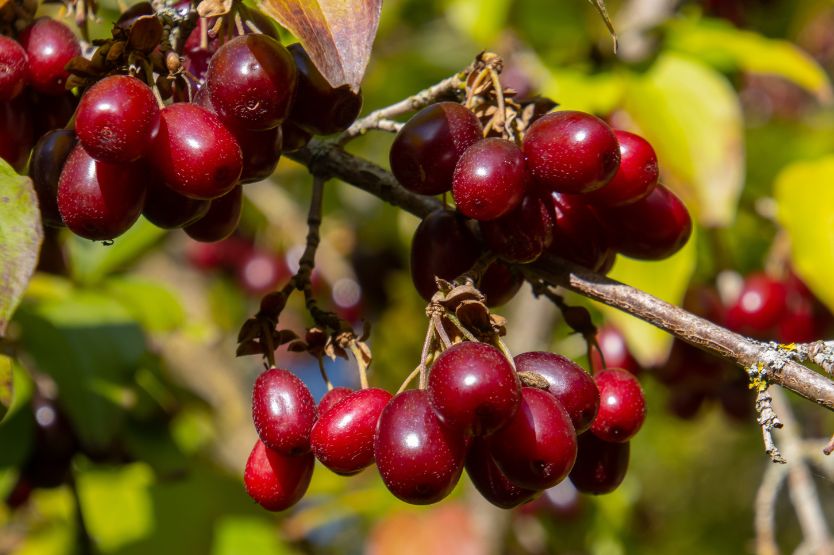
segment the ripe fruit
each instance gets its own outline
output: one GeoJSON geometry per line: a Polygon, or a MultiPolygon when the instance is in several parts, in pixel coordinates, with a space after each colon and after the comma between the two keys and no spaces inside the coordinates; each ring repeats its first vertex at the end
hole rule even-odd
{"type": "Polygon", "coordinates": [[[341,387],[335,387],[324,394],[319,402],[317,411],[320,418],[331,408],[347,397],[355,392],[351,388],[341,387]]]}
{"type": "Polygon", "coordinates": [[[189,237],[202,242],[214,242],[228,238],[237,228],[240,220],[242,208],[242,190],[241,186],[235,186],[230,192],[219,198],[212,200],[206,213],[198,220],[187,225],[184,230],[189,237]]]}
{"type": "Polygon", "coordinates": [[[521,287],[524,281],[523,275],[518,269],[508,265],[499,260],[492,263],[484,273],[478,285],[479,290],[486,298],[486,306],[491,307],[500,306],[510,301],[515,295],[521,287]]]}
{"type": "Polygon", "coordinates": [[[316,418],[316,407],[311,394],[302,381],[289,371],[272,367],[260,375],[255,382],[252,399],[253,420],[260,439],[271,449],[289,456],[295,456],[307,453],[310,449],[310,433],[316,418]]]}
{"type": "Polygon", "coordinates": [[[510,363],[498,349],[485,343],[465,342],[451,346],[441,354],[430,368],[427,390],[433,408],[444,424],[461,433],[482,436],[489,435],[508,421],[518,408],[521,396],[519,379],[510,363]]]}
{"type": "Polygon", "coordinates": [[[411,247],[410,265],[412,280],[419,294],[426,300],[430,300],[436,291],[435,277],[451,280],[470,269],[480,256],[481,248],[480,244],[461,217],[455,213],[444,209],[438,209],[422,220],[415,232],[411,247]]]}
{"type": "Polygon", "coordinates": [[[383,410],[379,420],[374,443],[374,451],[378,470],[387,488],[398,498],[411,504],[430,504],[441,500],[449,494],[457,482],[462,472],[465,454],[465,443],[462,435],[444,426],[430,406],[428,394],[425,390],[407,390],[395,396],[383,410]]]}
{"type": "Polygon", "coordinates": [[[34,141],[33,126],[29,111],[29,103],[26,95],[22,95],[11,101],[0,103],[0,157],[6,161],[17,171],[22,171],[25,166],[34,141]]]}
{"type": "Polygon", "coordinates": [[[576,455],[576,435],[569,416],[559,402],[547,392],[531,387],[523,387],[522,392],[522,401],[514,416],[508,423],[489,438],[490,449],[499,468],[516,485],[529,489],[537,490],[549,488],[563,480],[573,466],[576,455]]]}
{"type": "Polygon", "coordinates": [[[57,200],[59,179],[66,160],[70,153],[74,148],[77,142],[75,135],[72,130],[60,129],[46,133],[38,142],[33,149],[29,168],[29,173],[36,193],[43,223],[48,226],[60,227],[64,225],[58,210],[57,200]]]}
{"type": "Polygon", "coordinates": [[[250,497],[266,509],[272,511],[280,511],[288,508],[300,500],[306,492],[310,482],[314,468],[314,456],[309,453],[294,457],[286,455],[270,449],[261,441],[257,441],[247,461],[244,474],[244,482],[246,490],[250,497]]]}
{"type": "Polygon", "coordinates": [[[242,170],[242,156],[239,144],[233,135],[214,114],[196,105],[176,102],[161,110],[159,130],[151,143],[149,153],[151,161],[167,186],[179,194],[195,199],[213,199],[221,196],[234,189],[242,170]]]}
{"type": "Polygon", "coordinates": [[[510,212],[518,206],[527,190],[527,175],[521,150],[512,142],[498,138],[489,138],[477,142],[468,148],[459,159],[454,172],[452,183],[452,193],[458,209],[463,214],[476,220],[494,220],[510,212]]]}
{"type": "Polygon", "coordinates": [[[510,509],[528,501],[539,492],[518,486],[508,479],[500,470],[494,460],[485,440],[476,437],[473,441],[466,458],[465,468],[473,484],[485,499],[494,505],[504,509],[510,509]]]}
{"type": "Polygon", "coordinates": [[[374,462],[374,437],[380,415],[392,396],[389,392],[374,387],[355,392],[342,400],[319,417],[311,431],[311,446],[316,458],[329,469],[338,474],[348,475],[355,474],[374,462]]]}
{"type": "Polygon", "coordinates": [[[292,56],[277,40],[263,34],[249,34],[232,39],[221,46],[210,60],[206,76],[206,86],[213,105],[222,119],[236,127],[261,130],[276,127],[287,117],[295,90],[297,75],[292,56]]]}
{"type": "Polygon", "coordinates": [[[737,299],[727,310],[727,326],[734,330],[753,335],[761,335],[766,333],[780,322],[787,310],[787,300],[788,292],[784,283],[770,277],[763,273],[754,273],[746,277],[741,291],[737,299]]]}
{"type": "Polygon", "coordinates": [[[59,179],[57,202],[60,214],[64,223],[77,235],[93,240],[111,240],[125,232],[138,218],[142,210],[146,189],[146,177],[139,164],[112,164],[96,161],[78,144],[67,158],[59,179]]]}
{"type": "Polygon", "coordinates": [[[28,79],[28,62],[26,52],[22,46],[16,41],[6,36],[0,36],[0,102],[5,102],[11,100],[20,94],[27,83],[28,79]]]}
{"type": "Polygon", "coordinates": [[[634,376],[625,370],[619,369],[608,369],[596,374],[595,379],[600,395],[600,405],[597,415],[590,428],[591,432],[601,439],[611,442],[625,442],[632,438],[639,430],[643,423],[646,413],[646,407],[644,395],[640,384],[634,376]]]}
{"type": "Polygon", "coordinates": [[[547,352],[527,352],[514,356],[517,372],[534,372],[545,378],[549,385],[547,391],[558,400],[569,416],[576,433],[581,433],[588,429],[596,416],[600,401],[599,392],[593,379],[577,364],[564,356],[547,352]]]}
{"type": "Polygon", "coordinates": [[[552,202],[545,196],[538,193],[528,193],[522,200],[518,207],[511,212],[496,220],[480,222],[480,228],[486,246],[496,254],[511,262],[528,263],[537,259],[552,242],[555,222],[555,214],[552,202]]]}
{"type": "Polygon", "coordinates": [[[584,433],[578,437],[578,454],[575,465],[570,473],[570,479],[578,491],[589,494],[603,494],[612,492],[622,483],[628,467],[630,448],[630,443],[614,443],[605,441],[590,433],[584,433]]]}
{"type": "Polygon", "coordinates": [[[148,185],[147,194],[143,214],[149,221],[158,227],[165,229],[175,229],[183,227],[195,222],[206,215],[212,202],[207,200],[200,200],[186,197],[172,190],[158,179],[152,179],[148,185]]]}
{"type": "Polygon", "coordinates": [[[241,148],[243,164],[240,180],[242,184],[260,181],[269,177],[274,171],[280,158],[282,146],[282,137],[281,126],[266,130],[258,131],[230,128],[241,148]]]}
{"type": "Polygon", "coordinates": [[[692,224],[690,216],[684,204],[675,194],[662,185],[658,185],[648,196],[629,205],[599,210],[599,214],[608,231],[608,236],[614,246],[620,253],[632,258],[644,260],[660,260],[668,257],[675,253],[685,245],[691,234],[692,224]]]}
{"type": "Polygon", "coordinates": [[[600,269],[608,260],[610,248],[601,223],[594,211],[577,196],[558,193],[552,193],[551,198],[556,216],[552,242],[546,252],[578,264],[592,270],[600,269]]]}
{"type": "Polygon", "coordinates": [[[629,204],[647,196],[657,184],[659,174],[657,156],[650,143],[638,135],[620,130],[614,130],[619,145],[620,163],[617,171],[607,185],[589,194],[588,201],[595,204],[610,206],[629,204]]]}
{"type": "Polygon", "coordinates": [[[605,361],[605,366],[602,362],[602,359],[595,348],[591,354],[591,368],[596,372],[601,371],[606,367],[625,369],[636,376],[640,374],[642,370],[638,363],[629,350],[624,337],[618,329],[610,325],[605,325],[599,329],[596,339],[605,361]]]}
{"type": "Polygon", "coordinates": [[[82,96],[76,114],[75,127],[79,140],[89,154],[98,160],[108,162],[131,162],[141,157],[147,149],[153,132],[159,121],[160,111],[153,93],[148,86],[136,78],[123,75],[112,75],[96,83],[82,96]]]}
{"type": "Polygon", "coordinates": [[[392,172],[400,183],[407,189],[416,193],[428,195],[439,194],[450,190],[452,186],[452,179],[456,164],[466,149],[482,139],[482,127],[477,117],[470,111],[458,103],[450,102],[441,102],[429,106],[416,113],[403,127],[396,136],[391,147],[389,159],[392,172]]]}
{"type": "Polygon", "coordinates": [[[69,74],[64,67],[73,57],[81,55],[80,45],[78,40],[69,28],[61,22],[46,17],[42,17],[37,19],[19,34],[19,41],[26,51],[28,59],[30,83],[33,89],[44,94],[54,96],[62,95],[65,91],[65,84],[69,74]]]}
{"type": "Polygon", "coordinates": [[[574,111],[559,111],[545,115],[531,125],[524,138],[523,151],[528,170],[537,184],[547,190],[566,193],[587,193],[603,187],[614,175],[620,163],[620,148],[614,133],[606,123],[591,114],[574,111]]]}

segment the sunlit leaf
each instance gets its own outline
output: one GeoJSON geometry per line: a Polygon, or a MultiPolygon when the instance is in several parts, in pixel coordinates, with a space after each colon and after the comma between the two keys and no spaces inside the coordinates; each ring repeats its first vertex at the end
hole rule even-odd
{"type": "Polygon", "coordinates": [[[622,102],[625,86],[622,75],[613,72],[591,73],[573,68],[563,67],[549,68],[541,87],[542,94],[557,101],[562,109],[578,110],[598,114],[608,114],[622,102]]]}
{"type": "Polygon", "coordinates": [[[447,11],[450,22],[456,27],[468,35],[470,39],[479,45],[485,47],[491,44],[506,25],[509,9],[511,4],[510,0],[451,0],[447,11]]]}
{"type": "Polygon", "coordinates": [[[298,38],[321,73],[334,88],[347,84],[355,91],[359,89],[369,60],[378,25],[382,0],[261,0],[260,7],[298,38]]]}
{"type": "Polygon", "coordinates": [[[184,309],[175,294],[162,284],[131,276],[108,279],[105,284],[105,289],[123,304],[146,330],[156,332],[165,332],[172,331],[182,325],[185,319],[184,309]]]}
{"type": "Polygon", "coordinates": [[[18,175],[4,160],[0,159],[0,337],[5,335],[7,324],[21,300],[27,284],[33,273],[36,265],[43,234],[37,199],[30,179],[18,175]]]}
{"type": "Polygon", "coordinates": [[[213,547],[212,555],[236,555],[246,553],[264,555],[281,555],[292,552],[281,542],[276,530],[275,525],[262,518],[238,516],[228,516],[221,519],[215,527],[214,534],[215,538],[213,547]]]}
{"type": "Polygon", "coordinates": [[[776,75],[786,79],[814,94],[819,101],[828,103],[832,100],[831,84],[823,68],[809,55],[788,41],[768,38],[752,31],[741,30],[723,21],[709,20],[678,19],[670,23],[667,44],[669,48],[688,54],[721,69],[739,69],[753,73],[776,75]]]}
{"type": "Polygon", "coordinates": [[[624,107],[641,134],[651,142],[657,152],[663,177],[667,185],[679,193],[701,223],[708,226],[723,226],[733,221],[744,180],[744,150],[742,114],[738,98],[730,83],[714,69],[688,58],[674,54],[663,54],[647,73],[632,80],[627,88],[624,107]]]}
{"type": "Polygon", "coordinates": [[[814,161],[798,162],[786,167],[776,178],[774,194],[778,205],[778,219],[791,238],[791,259],[796,272],[814,293],[829,309],[834,310],[834,289],[831,285],[834,281],[834,188],[829,186],[834,180],[834,156],[828,156],[814,161]]]}

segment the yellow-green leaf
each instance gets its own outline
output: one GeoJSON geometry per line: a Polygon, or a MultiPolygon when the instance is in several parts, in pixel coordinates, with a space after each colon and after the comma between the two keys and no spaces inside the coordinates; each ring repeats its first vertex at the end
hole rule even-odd
{"type": "Polygon", "coordinates": [[[828,156],[814,161],[798,162],[786,167],[776,178],[774,192],[778,207],[778,219],[791,238],[791,259],[796,272],[815,294],[829,309],[834,310],[834,229],[834,189],[830,186],[834,181],[834,156],[828,156]]]}
{"type": "Polygon", "coordinates": [[[738,98],[730,83],[717,71],[696,61],[677,54],[663,54],[647,73],[631,80],[627,87],[624,106],[640,133],[650,141],[657,152],[664,181],[680,195],[701,223],[708,226],[725,226],[733,221],[744,179],[744,151],[742,115],[738,98]]]}
{"type": "Polygon", "coordinates": [[[499,33],[506,27],[508,13],[511,4],[510,0],[450,0],[447,12],[449,20],[454,26],[468,35],[471,40],[483,47],[487,47],[494,42],[499,33]]]}
{"type": "Polygon", "coordinates": [[[358,91],[369,59],[374,38],[377,32],[382,0],[260,0],[260,7],[298,38],[321,73],[334,88],[347,84],[353,91],[358,91]]]}
{"type": "Polygon", "coordinates": [[[704,19],[677,19],[668,25],[667,44],[670,49],[688,54],[721,69],[739,69],[753,73],[777,75],[788,80],[812,93],[823,103],[832,101],[831,83],[824,70],[813,58],[798,47],[788,41],[768,38],[752,31],[738,29],[723,21],[704,19]]]}

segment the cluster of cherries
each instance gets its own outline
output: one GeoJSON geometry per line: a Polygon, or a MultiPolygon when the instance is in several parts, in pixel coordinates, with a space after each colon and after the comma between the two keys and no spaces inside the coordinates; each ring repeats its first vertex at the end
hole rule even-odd
{"type": "MultiPolygon", "coordinates": [[[[508,263],[530,263],[546,252],[601,272],[610,271],[617,253],[638,259],[657,260],[670,256],[685,244],[691,233],[691,218],[681,200],[659,182],[657,157],[649,142],[635,134],[610,128],[605,122],[590,114],[573,111],[559,111],[543,115],[529,126],[520,145],[501,137],[484,137],[480,119],[464,106],[448,101],[428,106],[413,116],[401,129],[390,149],[390,166],[402,186],[418,194],[435,195],[451,191],[458,213],[429,215],[416,230],[412,250],[412,273],[417,290],[427,299],[434,293],[434,275],[451,280],[469,268],[483,249],[465,218],[476,219],[484,245],[508,263]]],[[[494,270],[503,276],[491,276],[488,268],[484,277],[500,295],[486,291],[488,301],[495,306],[497,296],[511,297],[521,280],[504,270],[494,270]]]]}
{"type": "MultiPolygon", "coordinates": [[[[217,241],[230,235],[237,228],[242,208],[242,184],[262,180],[273,172],[287,139],[283,131],[290,130],[290,143],[284,150],[302,147],[312,134],[330,134],[344,129],[354,120],[361,107],[361,96],[344,87],[331,88],[299,44],[287,48],[268,34],[248,32],[224,42],[215,37],[202,52],[211,56],[202,68],[198,62],[201,47],[191,38],[201,30],[196,29],[187,42],[185,65],[199,72],[192,81],[192,94],[173,95],[173,102],[165,105],[159,92],[134,75],[110,74],[95,83],[82,93],[68,128],[53,129],[41,136],[32,153],[30,171],[38,194],[45,224],[65,225],[78,235],[93,240],[109,241],[127,231],[142,213],[149,221],[165,229],[183,228],[190,237],[202,241],[217,241]]],[[[20,35],[20,44],[8,37],[0,37],[0,65],[7,69],[0,74],[0,101],[15,99],[28,83],[41,93],[66,95],[67,63],[80,53],[79,41],[65,25],[45,17],[36,21],[20,35]]],[[[13,153],[1,153],[19,169],[26,163],[31,145],[23,141],[13,153]]],[[[180,58],[169,51],[170,72],[182,72],[180,58]]]]}
{"type": "Polygon", "coordinates": [[[268,510],[284,510],[303,497],[312,475],[315,460],[339,475],[353,475],[375,463],[385,485],[398,498],[411,504],[429,504],[441,500],[451,492],[465,468],[474,485],[487,500],[503,509],[520,505],[568,477],[579,491],[597,494],[613,491],[623,480],[629,460],[629,441],[641,428],[646,412],[644,395],[636,377],[623,369],[605,369],[592,376],[564,356],[545,352],[526,352],[509,361],[496,347],[480,342],[462,342],[449,347],[432,363],[424,389],[406,390],[394,395],[375,387],[354,391],[344,388],[330,389],[317,406],[303,382],[287,370],[273,368],[259,375],[253,391],[253,418],[259,438],[247,461],[244,479],[249,495],[268,510]],[[527,386],[532,375],[537,386],[527,386]]]}

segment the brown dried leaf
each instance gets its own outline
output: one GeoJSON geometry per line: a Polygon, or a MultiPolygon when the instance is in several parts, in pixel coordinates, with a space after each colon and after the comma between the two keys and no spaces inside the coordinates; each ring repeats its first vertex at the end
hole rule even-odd
{"type": "Polygon", "coordinates": [[[376,34],[383,0],[261,0],[260,7],[298,38],[317,68],[334,88],[347,84],[354,92],[358,92],[369,59],[374,38],[376,34]]]}
{"type": "Polygon", "coordinates": [[[157,47],[162,39],[163,25],[155,15],[153,16],[144,16],[137,19],[133,24],[130,29],[127,47],[132,50],[137,50],[145,53],[149,53],[157,47]]]}
{"type": "Polygon", "coordinates": [[[462,302],[469,301],[483,302],[486,300],[483,294],[471,284],[465,284],[453,288],[453,289],[446,294],[444,300],[440,303],[448,308],[453,309],[462,302]]]}
{"type": "Polygon", "coordinates": [[[489,310],[482,301],[467,300],[460,303],[456,308],[455,313],[463,326],[471,330],[473,329],[483,331],[487,331],[492,329],[489,310]]]}
{"type": "Polygon", "coordinates": [[[259,354],[263,354],[262,347],[257,339],[253,339],[246,341],[239,344],[236,350],[236,356],[238,357],[259,354]]]}
{"type": "Polygon", "coordinates": [[[506,326],[507,320],[502,316],[495,314],[490,314],[490,322],[493,332],[500,336],[506,336],[506,326]]]}

